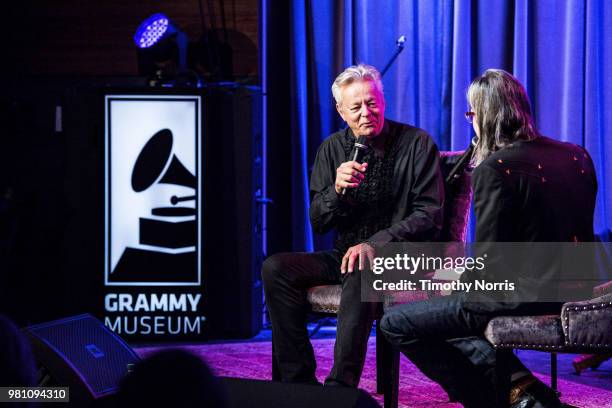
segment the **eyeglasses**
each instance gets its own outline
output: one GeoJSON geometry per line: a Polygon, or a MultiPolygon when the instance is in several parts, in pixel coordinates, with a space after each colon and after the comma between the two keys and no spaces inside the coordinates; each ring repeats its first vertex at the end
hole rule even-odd
{"type": "Polygon", "coordinates": [[[473,119],[475,116],[476,115],[475,112],[471,111],[467,111],[466,113],[465,111],[465,117],[468,123],[473,123],[473,119]]]}

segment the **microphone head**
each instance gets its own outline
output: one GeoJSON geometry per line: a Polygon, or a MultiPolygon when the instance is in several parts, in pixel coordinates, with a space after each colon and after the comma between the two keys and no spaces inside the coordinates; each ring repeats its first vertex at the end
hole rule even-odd
{"type": "Polygon", "coordinates": [[[402,46],[403,46],[406,40],[406,37],[403,35],[399,37],[396,42],[396,45],[401,47],[402,46]]]}
{"type": "Polygon", "coordinates": [[[356,139],[355,144],[355,148],[360,149],[367,149],[368,147],[368,140],[366,136],[362,135],[361,135],[356,139]]]}

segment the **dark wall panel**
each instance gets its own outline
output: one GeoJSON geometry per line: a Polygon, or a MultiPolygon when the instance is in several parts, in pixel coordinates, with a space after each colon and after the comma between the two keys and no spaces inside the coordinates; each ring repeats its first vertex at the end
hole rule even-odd
{"type": "MultiPolygon", "coordinates": [[[[139,24],[149,15],[159,12],[165,13],[185,31],[192,42],[198,40],[203,32],[198,0],[144,1],[106,0],[100,1],[55,0],[51,1],[9,1],[2,15],[7,17],[2,29],[8,31],[3,37],[10,48],[3,56],[9,64],[9,69],[14,73],[30,75],[137,75],[137,59],[132,37],[139,24]]],[[[228,41],[234,49],[234,71],[238,76],[257,75],[258,13],[258,0],[201,0],[205,25],[209,28],[214,24],[219,30],[225,17],[228,41]]]]}

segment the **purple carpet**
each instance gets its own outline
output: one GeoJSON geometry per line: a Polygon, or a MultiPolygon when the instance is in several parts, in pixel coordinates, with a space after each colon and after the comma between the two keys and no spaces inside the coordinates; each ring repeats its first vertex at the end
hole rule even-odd
{"type": "MultiPolygon", "coordinates": [[[[219,376],[259,379],[271,380],[271,343],[267,341],[243,342],[178,346],[200,356],[208,363],[219,376]]],[[[591,408],[612,407],[612,360],[602,364],[597,371],[586,371],[579,376],[572,374],[571,363],[572,355],[559,355],[559,389],[562,394],[561,401],[582,408],[591,408]]],[[[435,383],[426,378],[402,355],[400,371],[399,407],[460,407],[460,404],[449,403],[445,392],[435,383]]],[[[382,395],[376,394],[375,338],[371,337],[364,371],[359,387],[367,391],[382,404],[382,395]]],[[[318,363],[317,376],[322,382],[332,366],[334,339],[322,339],[312,341],[318,363]]],[[[518,356],[544,382],[549,383],[549,354],[522,350],[518,356]]],[[[135,348],[139,355],[144,357],[169,346],[135,348]]]]}

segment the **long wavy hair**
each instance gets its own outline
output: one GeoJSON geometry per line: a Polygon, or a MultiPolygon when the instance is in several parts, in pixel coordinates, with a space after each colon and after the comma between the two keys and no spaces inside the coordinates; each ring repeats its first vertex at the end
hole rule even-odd
{"type": "Polygon", "coordinates": [[[522,84],[512,75],[504,70],[496,69],[488,69],[480,76],[474,79],[467,92],[467,100],[472,110],[476,115],[474,119],[479,129],[480,134],[472,158],[472,163],[475,167],[497,150],[501,149],[518,140],[532,140],[540,135],[533,120],[529,98],[522,84]]]}

